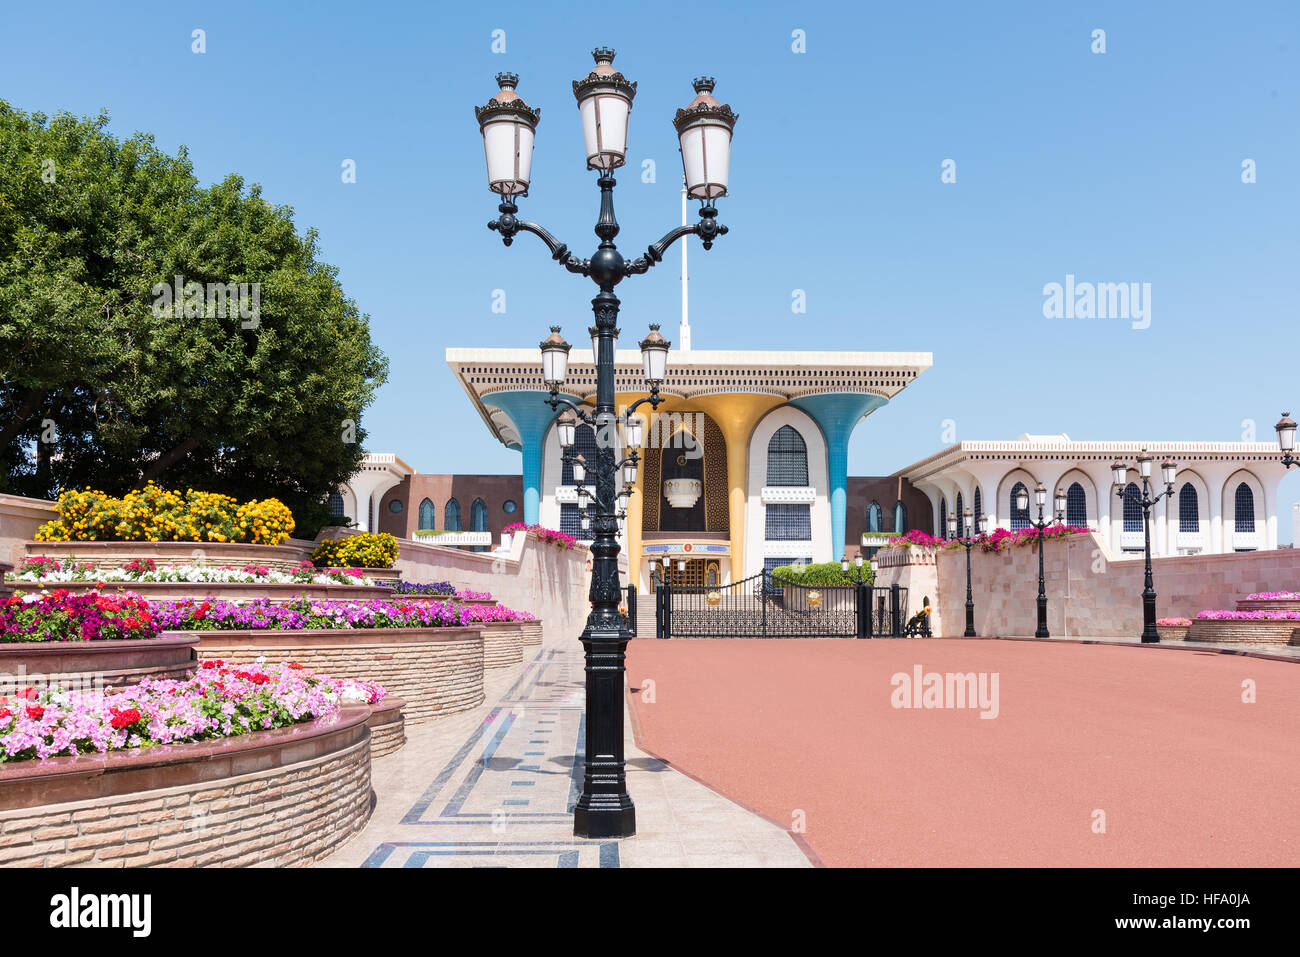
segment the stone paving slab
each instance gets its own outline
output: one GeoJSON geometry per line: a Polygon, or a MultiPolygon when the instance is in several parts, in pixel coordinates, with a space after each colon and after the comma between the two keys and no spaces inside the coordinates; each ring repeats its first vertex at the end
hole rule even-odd
{"type": "Polygon", "coordinates": [[[367,828],[318,867],[808,867],[812,865],[787,831],[635,748],[630,717],[625,722],[629,789],[637,808],[638,835],[624,840],[585,840],[572,836],[572,808],[581,792],[581,750],[585,735],[582,649],[575,641],[573,647],[545,646],[523,666],[488,673],[484,706],[408,728],[406,746],[374,761],[371,775],[378,802],[367,828]]]}

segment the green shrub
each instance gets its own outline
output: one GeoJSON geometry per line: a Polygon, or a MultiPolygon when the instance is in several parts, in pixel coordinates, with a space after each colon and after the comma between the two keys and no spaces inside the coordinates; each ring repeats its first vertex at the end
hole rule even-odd
{"type": "Polygon", "coordinates": [[[843,572],[839,562],[809,564],[800,566],[779,566],[772,571],[772,577],[791,584],[809,587],[847,585],[856,584],[859,574],[863,582],[870,584],[873,580],[873,574],[869,564],[865,564],[861,569],[851,566],[848,573],[843,572]]]}

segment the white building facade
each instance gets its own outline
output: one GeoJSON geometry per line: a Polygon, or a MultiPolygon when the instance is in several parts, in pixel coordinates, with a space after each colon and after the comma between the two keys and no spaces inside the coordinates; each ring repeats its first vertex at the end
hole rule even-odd
{"type": "Polygon", "coordinates": [[[1161,492],[1160,463],[1169,458],[1179,467],[1174,491],[1151,509],[1152,555],[1184,555],[1278,548],[1279,483],[1286,475],[1275,443],[1215,442],[1075,442],[1066,435],[1024,435],[1012,442],[981,441],[961,442],[897,472],[932,501],[935,536],[946,537],[946,517],[968,509],[988,516],[988,528],[1022,529],[1039,516],[1031,494],[1039,482],[1048,490],[1048,511],[1058,488],[1067,496],[1067,523],[1103,533],[1113,552],[1142,552],[1144,540],[1141,510],[1117,497],[1110,468],[1117,458],[1128,464],[1130,489],[1141,490],[1136,460],[1144,450],[1154,458],[1152,493],[1161,492]],[[1021,513],[1015,507],[1016,492],[1021,485],[1031,493],[1029,512],[1021,513]]]}

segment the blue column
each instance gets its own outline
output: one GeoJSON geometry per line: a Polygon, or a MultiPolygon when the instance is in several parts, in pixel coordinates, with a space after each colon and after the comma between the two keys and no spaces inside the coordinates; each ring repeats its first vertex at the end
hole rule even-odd
{"type": "MultiPolygon", "coordinates": [[[[539,390],[519,390],[494,393],[484,396],[482,400],[485,406],[501,410],[509,416],[520,437],[518,448],[522,454],[522,470],[524,505],[523,521],[527,524],[538,524],[543,460],[543,444],[547,430],[557,415],[544,401],[550,393],[539,390]]],[[[568,400],[578,402],[575,396],[564,395],[568,400]]]]}
{"type": "Polygon", "coordinates": [[[828,471],[832,529],[832,561],[839,561],[844,554],[845,547],[847,504],[847,446],[856,424],[869,412],[886,404],[888,400],[884,396],[847,393],[833,393],[805,396],[791,400],[791,404],[806,412],[818,423],[826,440],[828,453],[828,471]]]}

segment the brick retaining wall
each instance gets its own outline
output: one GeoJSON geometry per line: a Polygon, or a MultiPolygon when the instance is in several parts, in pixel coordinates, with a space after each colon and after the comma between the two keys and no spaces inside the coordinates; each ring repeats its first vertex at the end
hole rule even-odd
{"type": "Polygon", "coordinates": [[[323,675],[378,681],[389,693],[404,698],[406,721],[417,722],[475,707],[484,700],[484,641],[478,625],[463,628],[298,630],[200,631],[199,659],[219,658],[243,665],[265,655],[269,662],[293,661],[323,675]]]}
{"type": "Polygon", "coordinates": [[[1286,644],[1292,641],[1293,634],[1300,625],[1300,620],[1271,621],[1267,620],[1224,620],[1196,619],[1185,637],[1189,641],[1264,643],[1275,644],[1286,644]]]}
{"type": "Polygon", "coordinates": [[[484,667],[489,669],[506,667],[523,661],[521,629],[517,623],[504,623],[485,623],[481,625],[484,642],[484,667]]]}

